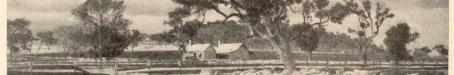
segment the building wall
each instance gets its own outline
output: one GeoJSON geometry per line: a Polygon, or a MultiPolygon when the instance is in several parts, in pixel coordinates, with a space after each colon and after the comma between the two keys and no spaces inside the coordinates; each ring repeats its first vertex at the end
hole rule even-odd
{"type": "Polygon", "coordinates": [[[233,52],[229,53],[228,52],[229,60],[248,60],[250,56],[249,57],[249,52],[246,47],[242,46],[237,50],[233,52]]]}
{"type": "Polygon", "coordinates": [[[208,59],[215,59],[216,57],[216,52],[214,48],[212,47],[208,47],[207,50],[206,50],[202,53],[200,54],[202,54],[202,58],[200,58],[201,60],[208,59]]]}

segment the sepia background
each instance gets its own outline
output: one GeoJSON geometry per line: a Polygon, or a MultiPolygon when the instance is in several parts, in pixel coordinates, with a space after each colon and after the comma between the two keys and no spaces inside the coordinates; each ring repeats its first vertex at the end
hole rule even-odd
{"type": "MultiPolygon", "coordinates": [[[[452,34],[452,10],[449,9],[448,5],[452,7],[453,1],[447,2],[450,0],[382,0],[392,11],[396,16],[385,23],[381,32],[384,32],[394,25],[404,22],[408,23],[412,31],[420,33],[420,37],[415,41],[409,44],[410,49],[427,46],[431,47],[440,44],[450,47],[454,47],[449,44],[453,37],[450,33],[452,34]]],[[[71,25],[77,24],[77,20],[71,14],[71,10],[75,8],[86,0],[0,0],[1,5],[0,9],[6,12],[0,12],[2,15],[0,24],[1,23],[6,25],[6,19],[24,18],[31,21],[32,23],[29,28],[36,34],[35,32],[53,30],[60,26],[71,25]]],[[[154,34],[164,32],[172,29],[172,27],[164,24],[162,20],[167,19],[167,13],[171,11],[178,6],[170,0],[125,0],[126,9],[124,15],[125,18],[131,20],[133,23],[128,27],[131,29],[136,29],[143,33],[150,34],[154,34]]],[[[348,28],[357,27],[353,25],[359,25],[356,21],[352,19],[354,17],[347,17],[344,21],[344,25],[330,25],[326,26],[328,32],[333,32],[348,33],[348,28]]],[[[223,20],[223,16],[219,15],[212,11],[207,13],[207,21],[223,20]]],[[[384,33],[380,33],[374,41],[374,43],[380,46],[384,46],[382,41],[386,37],[384,33]]],[[[297,16],[290,16],[289,18],[292,24],[300,22],[297,16]]],[[[0,29],[5,37],[6,35],[6,27],[0,29]]],[[[2,48],[6,49],[6,42],[0,42],[2,48]]],[[[6,68],[0,68],[1,72],[6,75],[6,68]]],[[[6,50],[0,52],[5,54],[2,58],[6,60],[6,50]]],[[[3,63],[0,66],[6,67],[6,61],[0,61],[3,63]]],[[[6,38],[1,36],[2,40],[6,40],[6,38]]],[[[349,34],[354,37],[356,35],[349,34]]]]}

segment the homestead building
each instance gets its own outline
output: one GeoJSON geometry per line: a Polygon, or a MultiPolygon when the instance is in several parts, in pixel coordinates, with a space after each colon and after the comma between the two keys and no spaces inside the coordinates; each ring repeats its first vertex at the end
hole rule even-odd
{"type": "Polygon", "coordinates": [[[191,44],[186,47],[186,53],[183,54],[183,60],[199,60],[203,61],[208,60],[246,60],[250,59],[250,52],[243,43],[228,43],[222,44],[219,40],[217,44],[195,44],[193,45],[191,44]]]}

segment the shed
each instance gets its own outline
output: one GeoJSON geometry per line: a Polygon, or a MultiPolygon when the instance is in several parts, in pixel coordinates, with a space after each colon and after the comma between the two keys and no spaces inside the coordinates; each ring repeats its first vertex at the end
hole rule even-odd
{"type": "Polygon", "coordinates": [[[243,43],[230,43],[226,44],[222,44],[215,46],[213,46],[216,51],[216,58],[219,59],[237,60],[248,60],[250,55],[250,52],[243,43]]]}
{"type": "Polygon", "coordinates": [[[183,60],[189,60],[187,59],[196,60],[203,60],[201,61],[208,59],[213,59],[215,58],[215,54],[216,52],[214,48],[209,46],[211,45],[209,44],[193,44],[195,45],[190,45],[186,47],[186,53],[183,54],[183,60]]]}

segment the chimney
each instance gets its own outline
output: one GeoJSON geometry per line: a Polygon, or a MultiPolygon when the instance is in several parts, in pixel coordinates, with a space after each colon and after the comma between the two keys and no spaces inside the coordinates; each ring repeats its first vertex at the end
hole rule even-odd
{"type": "Polygon", "coordinates": [[[188,46],[192,46],[192,40],[189,40],[188,42],[188,46]]]}
{"type": "Polygon", "coordinates": [[[221,46],[221,41],[219,39],[217,42],[218,47],[220,44],[221,46]]]}

